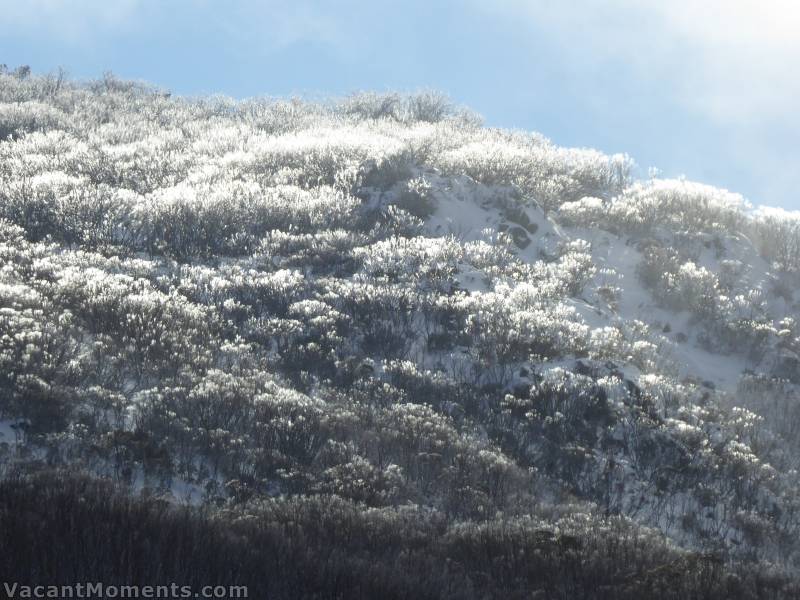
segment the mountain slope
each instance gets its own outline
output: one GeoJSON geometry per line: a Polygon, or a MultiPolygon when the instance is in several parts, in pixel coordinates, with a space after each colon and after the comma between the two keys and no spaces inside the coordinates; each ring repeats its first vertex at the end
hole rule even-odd
{"type": "MultiPolygon", "coordinates": [[[[630,158],[556,146],[539,135],[490,129],[437,96],[358,95],[329,105],[279,100],[184,99],[108,76],[100,82],[59,84],[21,72],[0,74],[0,308],[0,463],[10,499],[0,512],[10,525],[46,518],[23,509],[26,498],[66,488],[56,500],[80,517],[81,493],[111,521],[139,511],[150,529],[152,497],[185,504],[191,530],[226,539],[233,557],[254,540],[288,544],[304,565],[335,564],[301,594],[366,596],[385,583],[397,597],[427,588],[430,597],[513,597],[538,590],[543,597],[637,597],[790,597],[796,587],[800,490],[797,474],[798,299],[800,220],[792,214],[752,209],[736,194],[681,180],[634,181],[630,158]],[[358,563],[372,579],[331,587],[358,563]],[[400,583],[397,559],[421,578],[400,583]],[[376,531],[392,538],[380,551],[371,544],[376,531]],[[442,560],[452,561],[451,575],[433,576],[442,560]]],[[[32,541],[20,534],[5,541],[30,557],[32,541]]],[[[18,572],[38,565],[14,563],[10,551],[0,559],[18,572]]],[[[63,564],[61,574],[87,573],[85,565],[63,564]]],[[[277,585],[254,569],[253,587],[277,585]]],[[[109,577],[125,577],[104,562],[109,577]]]]}

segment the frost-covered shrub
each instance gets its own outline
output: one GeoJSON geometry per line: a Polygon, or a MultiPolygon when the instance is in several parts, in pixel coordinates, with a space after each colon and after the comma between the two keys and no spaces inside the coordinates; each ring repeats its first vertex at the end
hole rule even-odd
{"type": "Polygon", "coordinates": [[[621,191],[628,181],[631,161],[623,155],[607,156],[593,150],[557,148],[538,138],[501,139],[501,134],[484,133],[484,138],[444,152],[435,159],[435,165],[447,174],[465,174],[484,184],[514,185],[521,190],[524,198],[537,202],[546,209],[551,210],[563,204],[591,194],[609,197],[621,191]]]}
{"type": "Polygon", "coordinates": [[[407,284],[383,282],[371,283],[344,280],[326,279],[322,284],[321,298],[348,318],[353,332],[358,337],[361,350],[368,355],[383,358],[401,358],[407,356],[415,344],[419,343],[419,324],[416,319],[421,300],[420,292],[407,284]]]}
{"type": "Polygon", "coordinates": [[[202,360],[209,349],[202,344],[207,338],[210,323],[206,311],[176,293],[166,294],[153,289],[146,281],[123,275],[110,275],[93,268],[73,269],[61,271],[53,293],[58,302],[71,310],[94,331],[113,335],[119,344],[129,352],[134,365],[174,364],[183,360],[202,360]]]}
{"type": "Polygon", "coordinates": [[[655,244],[646,247],[643,253],[643,260],[637,267],[637,273],[643,283],[653,291],[662,303],[676,310],[688,310],[702,317],[713,316],[717,309],[721,293],[719,281],[716,274],[692,261],[682,262],[674,250],[655,244]]]}
{"type": "Polygon", "coordinates": [[[668,180],[654,179],[647,182],[635,182],[613,198],[586,197],[563,204],[559,209],[559,217],[565,224],[584,227],[599,227],[615,232],[644,235],[661,228],[676,232],[722,232],[735,233],[743,229],[748,220],[745,212],[749,205],[742,196],[718,188],[684,180],[668,180]]]}
{"type": "MultiPolygon", "coordinates": [[[[247,136],[252,128],[261,133],[272,135],[277,135],[312,127],[331,116],[331,110],[327,105],[305,102],[298,98],[287,99],[275,98],[250,98],[237,103],[234,108],[236,121],[242,124],[231,130],[238,132],[238,137],[247,136]]],[[[213,144],[215,136],[208,136],[212,139],[202,139],[202,145],[213,144]]],[[[228,141],[233,144],[231,150],[238,146],[238,142],[235,138],[228,141]]],[[[221,120],[221,125],[229,125],[230,120],[221,120]]]]}
{"type": "Polygon", "coordinates": [[[318,230],[335,229],[353,220],[359,200],[329,188],[319,188],[311,192],[292,186],[280,186],[263,191],[257,186],[232,182],[228,185],[219,185],[208,188],[181,186],[164,190],[150,196],[136,207],[138,244],[152,253],[166,252],[181,258],[219,254],[241,254],[249,252],[266,233],[276,230],[293,230],[298,233],[311,233],[318,230]]]}
{"type": "Polygon", "coordinates": [[[52,172],[35,176],[23,186],[9,185],[4,192],[5,199],[0,214],[12,221],[24,226],[29,238],[33,240],[54,239],[69,245],[78,245],[92,249],[131,243],[135,237],[137,229],[132,217],[137,201],[135,194],[112,188],[104,184],[96,187],[88,185],[83,178],[70,176],[63,172],[52,172]]]}
{"type": "Polygon", "coordinates": [[[746,440],[757,446],[767,445],[770,434],[778,436],[793,448],[799,447],[796,432],[800,424],[800,407],[796,400],[794,387],[788,379],[765,375],[746,374],[740,379],[736,392],[737,401],[741,406],[738,412],[738,425],[746,428],[746,440]]]}
{"type": "Polygon", "coordinates": [[[513,287],[506,284],[496,284],[494,291],[460,296],[455,305],[465,315],[467,332],[472,338],[471,352],[475,357],[477,365],[493,383],[506,383],[512,367],[516,364],[537,358],[558,356],[564,353],[585,351],[588,333],[588,328],[578,320],[572,308],[560,303],[551,303],[543,299],[540,290],[530,284],[521,284],[513,287]]]}
{"type": "Polygon", "coordinates": [[[347,115],[354,115],[361,119],[373,119],[390,118],[394,119],[398,118],[401,107],[402,99],[400,95],[395,93],[383,93],[365,92],[363,93],[355,94],[341,101],[337,107],[339,111],[347,115]]]}
{"type": "Polygon", "coordinates": [[[182,265],[175,276],[174,288],[193,302],[222,308],[226,302],[234,302],[248,307],[256,314],[284,315],[292,303],[306,296],[308,292],[308,286],[302,274],[298,270],[280,269],[273,271],[266,271],[235,265],[229,265],[217,269],[201,266],[182,265]]]}
{"type": "Polygon", "coordinates": [[[659,346],[655,343],[647,339],[642,339],[642,330],[647,331],[647,326],[643,323],[639,322],[631,325],[621,324],[594,329],[590,332],[589,353],[591,357],[601,360],[623,360],[633,364],[643,371],[652,371],[661,365],[658,356],[659,346]]]}
{"type": "Polygon", "coordinates": [[[723,290],[729,291],[738,287],[740,282],[744,277],[747,271],[747,266],[741,261],[733,259],[733,260],[721,260],[717,272],[720,288],[723,290]]]}
{"type": "Polygon", "coordinates": [[[323,481],[319,491],[330,493],[372,506],[378,506],[390,504],[401,495],[404,485],[402,469],[396,465],[391,464],[382,469],[376,467],[363,457],[357,455],[345,463],[336,465],[325,470],[322,475],[323,481]]]}
{"type": "Polygon", "coordinates": [[[366,244],[369,238],[365,234],[344,229],[332,229],[313,233],[298,234],[277,230],[267,232],[259,244],[254,256],[266,258],[281,267],[294,267],[307,266],[323,271],[341,269],[342,273],[349,272],[356,266],[352,254],[353,250],[366,244]]]}
{"type": "Polygon", "coordinates": [[[410,474],[416,467],[423,468],[424,454],[447,452],[454,445],[459,436],[450,419],[436,412],[432,407],[420,404],[406,403],[391,406],[381,417],[385,420],[386,432],[382,440],[388,444],[391,452],[396,453],[400,466],[410,474]]]}
{"type": "Polygon", "coordinates": [[[706,268],[689,261],[681,265],[675,274],[668,274],[665,283],[665,288],[670,292],[671,300],[675,306],[681,309],[687,309],[703,317],[708,316],[713,316],[719,294],[719,283],[716,275],[706,268]]]}
{"type": "Polygon", "coordinates": [[[613,405],[605,388],[586,376],[576,374],[557,367],[544,370],[534,378],[534,384],[526,391],[521,389],[512,394],[506,394],[501,403],[503,429],[513,431],[513,435],[507,435],[507,443],[517,448],[516,453],[525,457],[544,471],[558,477],[567,477],[588,491],[591,487],[591,472],[596,466],[591,457],[591,447],[597,444],[599,431],[614,424],[617,419],[613,405]]]}
{"type": "Polygon", "coordinates": [[[405,238],[400,237],[385,240],[367,247],[356,249],[354,253],[355,258],[361,261],[363,273],[377,281],[416,281],[428,288],[441,289],[447,285],[458,270],[463,251],[461,246],[452,238],[429,238],[425,237],[405,238]]]}
{"type": "Polygon", "coordinates": [[[557,264],[567,295],[576,296],[580,294],[584,287],[596,273],[596,268],[592,260],[590,245],[583,240],[574,240],[561,247],[559,251],[560,255],[557,264]]]}
{"type": "MultiPolygon", "coordinates": [[[[575,374],[558,367],[554,367],[544,371],[531,388],[529,396],[533,412],[525,416],[529,418],[545,420],[548,424],[553,423],[562,427],[574,427],[579,425],[579,421],[587,418],[589,412],[596,410],[603,414],[605,419],[611,417],[610,409],[606,404],[606,395],[598,385],[588,377],[575,374]]],[[[596,417],[589,420],[595,422],[596,417]]]]}
{"type": "Polygon", "coordinates": [[[759,363],[762,358],[766,345],[771,336],[778,335],[772,320],[768,315],[763,291],[756,289],[738,294],[731,298],[723,295],[720,299],[720,306],[721,320],[724,324],[717,333],[722,341],[732,348],[747,348],[748,354],[751,359],[759,363]]]}
{"type": "Polygon", "coordinates": [[[667,226],[690,231],[737,231],[744,222],[744,210],[749,206],[740,195],[710,186],[682,180],[653,180],[646,184],[635,184],[627,190],[612,204],[610,218],[624,228],[645,230],[659,226],[667,226]]]}
{"type": "Polygon", "coordinates": [[[56,321],[45,318],[40,309],[9,307],[9,297],[17,296],[21,290],[0,283],[0,295],[4,308],[0,308],[0,400],[0,413],[26,420],[31,432],[59,431],[65,428],[73,399],[73,389],[64,386],[68,365],[72,364],[75,375],[80,375],[82,366],[76,360],[78,345],[76,333],[71,325],[69,313],[62,313],[56,321]]]}
{"type": "Polygon", "coordinates": [[[292,184],[306,189],[317,186],[328,185],[347,191],[357,188],[363,178],[371,174],[375,184],[379,178],[383,187],[388,184],[387,177],[405,164],[403,157],[405,149],[401,141],[384,133],[380,127],[371,127],[367,123],[349,127],[320,127],[288,133],[278,136],[253,136],[245,141],[237,150],[226,155],[223,164],[228,169],[249,174],[273,184],[292,184]],[[376,174],[384,170],[381,178],[376,174]]]}
{"type": "Polygon", "coordinates": [[[432,186],[423,176],[407,181],[406,187],[400,194],[397,204],[400,208],[421,219],[426,219],[432,215],[436,207],[435,202],[432,197],[432,186]]]}
{"type": "Polygon", "coordinates": [[[405,103],[405,114],[403,115],[407,120],[431,123],[435,123],[442,120],[453,112],[452,104],[448,98],[441,94],[434,92],[421,92],[408,97],[405,103]]]}
{"type": "Polygon", "coordinates": [[[742,271],[741,263],[734,261],[723,262],[718,274],[691,261],[681,262],[677,252],[655,243],[645,246],[643,260],[637,267],[637,274],[663,305],[677,311],[687,310],[697,318],[700,329],[700,337],[710,349],[729,351],[745,348],[751,359],[761,362],[768,340],[777,333],[768,315],[762,290],[743,288],[734,275],[742,271]],[[720,282],[720,277],[724,277],[724,284],[720,282]]]}
{"type": "Polygon", "coordinates": [[[336,106],[337,110],[346,115],[368,120],[383,119],[390,119],[408,123],[420,122],[427,123],[437,123],[452,115],[454,111],[452,104],[445,96],[435,92],[422,92],[406,96],[395,93],[385,93],[363,92],[347,97],[336,106]]]}
{"type": "Polygon", "coordinates": [[[10,137],[14,138],[38,131],[44,132],[53,129],[64,128],[67,120],[66,114],[49,104],[36,101],[27,101],[19,103],[0,103],[0,140],[5,140],[10,137]]]}
{"type": "Polygon", "coordinates": [[[642,261],[636,266],[637,275],[645,286],[661,294],[665,290],[669,275],[676,272],[680,268],[681,262],[677,252],[673,249],[664,247],[656,242],[642,246],[642,261]]]}
{"type": "Polygon", "coordinates": [[[594,197],[585,197],[578,200],[563,203],[558,210],[558,219],[566,225],[576,227],[595,227],[608,225],[607,215],[610,205],[610,201],[594,197]]]}
{"type": "Polygon", "coordinates": [[[751,223],[754,240],[763,256],[774,263],[776,268],[782,271],[795,272],[800,271],[800,214],[796,211],[791,212],[780,209],[760,207],[751,223]]]}

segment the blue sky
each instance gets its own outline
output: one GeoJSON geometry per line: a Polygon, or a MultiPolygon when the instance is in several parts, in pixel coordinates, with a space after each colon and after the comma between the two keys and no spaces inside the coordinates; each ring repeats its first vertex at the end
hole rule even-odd
{"type": "Polygon", "coordinates": [[[220,93],[233,96],[341,95],[358,90],[440,90],[483,115],[488,125],[540,131],[559,144],[630,153],[646,174],[648,167],[658,167],[665,176],[682,175],[743,193],[751,202],[799,210],[800,114],[795,103],[800,94],[800,9],[793,0],[674,0],[659,2],[644,0],[371,0],[224,0],[0,0],[0,61],[12,66],[28,64],[41,73],[63,65],[72,76],[89,79],[109,69],[123,78],[143,79],[181,94],[220,93]]]}

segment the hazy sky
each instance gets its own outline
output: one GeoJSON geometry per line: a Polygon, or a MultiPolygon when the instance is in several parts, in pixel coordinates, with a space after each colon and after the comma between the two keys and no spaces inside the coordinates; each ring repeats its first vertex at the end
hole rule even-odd
{"type": "Polygon", "coordinates": [[[540,131],[560,144],[630,153],[645,173],[652,166],[671,176],[681,174],[743,193],[754,203],[800,209],[800,113],[796,106],[800,93],[800,6],[795,0],[471,0],[339,1],[303,0],[0,0],[0,61],[12,66],[27,64],[40,73],[63,65],[75,78],[97,77],[106,69],[126,78],[144,79],[181,94],[216,92],[232,96],[339,95],[358,90],[412,90],[435,87],[483,115],[488,125],[540,131]]]}

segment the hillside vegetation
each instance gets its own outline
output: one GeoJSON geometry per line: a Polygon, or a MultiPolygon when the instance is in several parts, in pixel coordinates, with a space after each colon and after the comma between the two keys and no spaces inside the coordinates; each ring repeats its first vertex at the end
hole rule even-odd
{"type": "Polygon", "coordinates": [[[738,194],[685,180],[637,179],[629,157],[559,147],[538,134],[488,128],[438,95],[362,94],[331,102],[272,99],[184,98],[109,75],[87,84],[4,69],[0,73],[0,571],[24,580],[172,581],[246,584],[257,598],[791,598],[800,596],[800,293],[800,215],[752,207],[738,194]]]}

